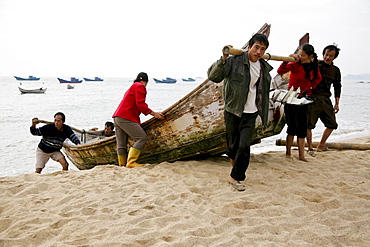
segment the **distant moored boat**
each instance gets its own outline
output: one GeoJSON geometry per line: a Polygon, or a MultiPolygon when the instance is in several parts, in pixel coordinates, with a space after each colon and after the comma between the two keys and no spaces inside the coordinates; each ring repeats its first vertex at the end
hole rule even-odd
{"type": "Polygon", "coordinates": [[[166,79],[161,80],[154,78],[153,78],[156,83],[176,83],[177,81],[178,80],[168,77],[166,77],[166,79]]]}
{"type": "Polygon", "coordinates": [[[38,94],[43,93],[45,92],[47,88],[45,87],[36,88],[30,89],[23,88],[19,86],[20,87],[18,87],[21,93],[24,94],[29,93],[38,94]]]}
{"type": "Polygon", "coordinates": [[[103,79],[98,77],[94,77],[94,79],[84,78],[82,78],[86,81],[103,81],[103,79]]]}
{"type": "Polygon", "coordinates": [[[60,83],[80,83],[83,81],[78,79],[79,78],[71,77],[70,80],[60,79],[62,78],[56,78],[58,79],[60,83]]]}
{"type": "Polygon", "coordinates": [[[14,76],[16,80],[22,80],[20,81],[29,80],[39,80],[41,79],[33,76],[29,76],[28,78],[25,78],[14,76]]]}
{"type": "Polygon", "coordinates": [[[182,78],[182,81],[195,81],[195,79],[191,78],[187,78],[187,79],[182,78]]]}

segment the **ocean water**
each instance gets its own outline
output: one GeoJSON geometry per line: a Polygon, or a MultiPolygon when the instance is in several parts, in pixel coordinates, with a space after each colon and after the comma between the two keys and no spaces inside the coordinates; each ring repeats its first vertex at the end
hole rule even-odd
{"type": "MultiPolygon", "coordinates": [[[[132,83],[132,78],[104,78],[103,82],[83,82],[75,85],[75,89],[67,89],[67,84],[62,84],[58,82],[56,77],[41,77],[41,81],[22,82],[22,86],[26,88],[45,86],[48,90],[43,94],[21,94],[18,88],[20,82],[10,77],[0,77],[1,98],[0,103],[0,131],[2,139],[0,143],[0,177],[20,175],[34,172],[35,158],[35,151],[41,137],[31,135],[29,129],[33,116],[44,120],[53,121],[53,116],[58,110],[66,114],[66,124],[77,128],[87,130],[93,127],[103,128],[106,121],[112,121],[111,117],[127,89],[132,83]]],[[[337,116],[339,127],[330,137],[328,141],[334,141],[370,135],[370,122],[368,121],[370,113],[369,99],[370,91],[370,83],[359,83],[355,80],[344,80],[340,105],[340,110],[337,116]]],[[[147,101],[150,108],[155,111],[162,111],[170,107],[205,80],[199,77],[195,82],[183,82],[180,77],[176,84],[164,84],[156,83],[151,79],[147,87],[148,92],[147,101]]],[[[259,153],[274,150],[284,150],[284,147],[275,146],[275,140],[280,138],[284,139],[286,135],[284,129],[280,134],[269,138],[263,139],[262,143],[252,146],[252,153],[259,153]]],[[[57,162],[49,161],[42,173],[60,171],[61,167],[57,162]]],[[[313,133],[313,141],[319,141],[324,127],[320,121],[313,133]]],[[[78,169],[70,162],[70,169],[78,169]]],[[[146,121],[149,117],[142,116],[142,121],[146,121]]]]}

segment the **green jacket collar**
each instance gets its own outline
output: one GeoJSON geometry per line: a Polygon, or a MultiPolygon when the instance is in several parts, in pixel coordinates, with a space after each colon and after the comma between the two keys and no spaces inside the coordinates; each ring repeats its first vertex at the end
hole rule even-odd
{"type": "MultiPolygon", "coordinates": [[[[265,70],[269,72],[274,68],[262,58],[258,60],[261,62],[259,63],[263,64],[263,68],[267,69],[265,70]]],[[[248,56],[248,51],[247,51],[242,55],[244,56],[243,59],[243,63],[249,66],[250,64],[250,62],[248,56]]]]}

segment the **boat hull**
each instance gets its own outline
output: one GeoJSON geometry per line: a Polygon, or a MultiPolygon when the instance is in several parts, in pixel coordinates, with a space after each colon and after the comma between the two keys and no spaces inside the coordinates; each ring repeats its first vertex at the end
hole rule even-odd
{"type": "Polygon", "coordinates": [[[31,76],[27,78],[25,78],[14,76],[16,80],[21,81],[33,81],[40,80],[40,78],[35,77],[31,76]]]}
{"type": "Polygon", "coordinates": [[[103,139],[97,142],[89,143],[81,145],[72,145],[64,144],[63,150],[68,158],[78,169],[83,170],[90,169],[94,167],[99,165],[114,164],[118,164],[116,149],[116,136],[103,139]]]}
{"type": "MultiPolygon", "coordinates": [[[[163,112],[165,119],[163,120],[152,118],[142,124],[143,128],[148,135],[148,139],[138,161],[140,163],[159,163],[165,161],[172,162],[180,159],[206,157],[225,153],[227,147],[225,135],[224,110],[224,103],[222,97],[222,83],[217,83],[207,80],[175,104],[163,112]]],[[[116,145],[115,136],[108,138],[110,141],[99,141],[93,144],[85,144],[76,146],[64,145],[64,150],[67,156],[75,165],[78,169],[89,169],[97,165],[110,164],[117,164],[116,145]]],[[[256,121],[255,132],[253,138],[253,143],[258,143],[262,139],[280,133],[285,124],[285,119],[283,109],[279,103],[274,103],[270,101],[269,120],[267,126],[263,126],[259,116],[256,121]]]]}
{"type": "MultiPolygon", "coordinates": [[[[164,161],[175,161],[181,159],[199,156],[211,156],[225,153],[227,147],[225,135],[224,110],[224,102],[222,96],[223,83],[218,84],[207,80],[198,87],[174,105],[164,112],[166,118],[163,120],[153,118],[142,124],[143,129],[145,130],[148,136],[148,140],[139,160],[143,163],[158,163],[164,161]]],[[[280,133],[285,123],[283,108],[278,107],[281,105],[270,102],[269,119],[267,126],[263,126],[260,117],[257,118],[253,139],[253,143],[258,143],[263,138],[280,133]]]]}
{"type": "Polygon", "coordinates": [[[88,78],[82,78],[86,81],[103,81],[103,79],[101,78],[90,79],[88,78]]]}
{"type": "Polygon", "coordinates": [[[81,80],[77,80],[79,79],[73,80],[67,80],[59,78],[56,79],[58,79],[60,83],[80,83],[83,81],[81,80]]]}
{"type": "Polygon", "coordinates": [[[175,83],[178,81],[175,79],[167,79],[161,80],[154,78],[153,78],[156,83],[175,83]]]}
{"type": "Polygon", "coordinates": [[[195,79],[191,78],[186,79],[182,78],[182,81],[192,82],[197,81],[195,79]]]}
{"type": "MultiPolygon", "coordinates": [[[[215,83],[207,79],[191,92],[169,108],[162,112],[166,118],[162,119],[152,118],[142,124],[142,126],[148,137],[145,147],[142,151],[137,163],[159,163],[164,161],[171,162],[182,159],[204,157],[223,154],[227,150],[224,117],[224,102],[222,96],[223,83],[215,83]]],[[[110,141],[98,141],[94,143],[94,148],[89,148],[88,144],[74,146],[64,145],[64,151],[71,161],[80,169],[89,169],[96,165],[109,164],[117,164],[116,145],[115,136],[108,138],[110,141]]],[[[278,134],[281,132],[285,124],[285,117],[281,103],[270,101],[269,108],[268,121],[267,125],[262,125],[261,118],[257,116],[252,144],[259,143],[261,139],[278,134]]],[[[259,31],[261,33],[269,29],[269,25],[265,24],[259,31]]],[[[129,146],[132,146],[132,140],[129,140],[129,146]]],[[[157,82],[164,82],[159,80],[153,79],[157,82]]]]}
{"type": "Polygon", "coordinates": [[[28,93],[39,94],[45,93],[45,92],[47,88],[30,89],[25,89],[20,87],[18,87],[21,93],[24,94],[28,93]]]}

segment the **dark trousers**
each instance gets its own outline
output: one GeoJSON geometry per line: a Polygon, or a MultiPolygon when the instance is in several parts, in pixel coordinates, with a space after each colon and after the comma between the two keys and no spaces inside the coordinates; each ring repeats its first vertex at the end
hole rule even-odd
{"type": "Polygon", "coordinates": [[[319,118],[325,126],[325,127],[331,129],[337,129],[338,125],[336,121],[336,117],[334,111],[333,105],[330,99],[330,97],[320,95],[316,95],[313,97],[314,101],[313,103],[308,105],[308,129],[314,129],[319,118]]]}
{"type": "Polygon", "coordinates": [[[239,117],[226,111],[225,110],[224,115],[226,126],[226,136],[228,151],[227,149],[227,154],[229,158],[235,160],[234,166],[232,169],[230,176],[236,180],[240,181],[244,181],[246,177],[245,173],[249,165],[250,157],[250,146],[252,139],[254,133],[255,123],[258,113],[243,113],[241,117],[239,117]]]}
{"type": "Polygon", "coordinates": [[[299,138],[306,138],[307,134],[308,122],[308,105],[299,105],[285,104],[284,111],[286,116],[287,130],[287,134],[292,136],[296,136],[299,138]]]}

